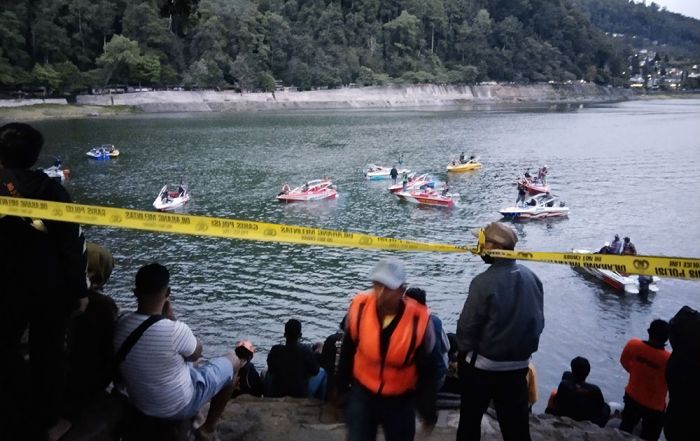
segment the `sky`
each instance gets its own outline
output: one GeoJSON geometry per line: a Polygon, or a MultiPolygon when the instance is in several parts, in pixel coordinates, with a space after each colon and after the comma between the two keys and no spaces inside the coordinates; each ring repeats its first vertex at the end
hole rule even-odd
{"type": "MultiPolygon", "coordinates": [[[[700,19],[700,0],[653,0],[657,4],[661,7],[666,7],[669,11],[678,13],[698,19],[700,19]]],[[[646,5],[650,4],[652,0],[648,0],[646,2],[646,5]]]]}

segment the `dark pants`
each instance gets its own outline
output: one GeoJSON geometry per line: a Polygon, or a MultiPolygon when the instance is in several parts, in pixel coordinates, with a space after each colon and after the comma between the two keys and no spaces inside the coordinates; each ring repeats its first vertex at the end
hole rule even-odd
{"type": "Polygon", "coordinates": [[[18,429],[25,439],[41,437],[43,432],[56,423],[61,413],[62,402],[65,383],[65,340],[67,317],[61,305],[52,305],[47,301],[42,305],[32,304],[8,296],[2,300],[4,316],[0,323],[0,401],[0,424],[10,433],[18,429]],[[25,363],[21,339],[28,325],[29,363],[25,363]]]}
{"type": "Polygon", "coordinates": [[[664,412],[652,410],[638,403],[625,393],[624,400],[625,406],[622,413],[622,420],[620,425],[620,429],[631,434],[641,419],[642,422],[642,429],[640,434],[640,438],[649,441],[654,441],[658,440],[664,425],[664,412]]]}
{"type": "Polygon", "coordinates": [[[504,441],[530,441],[527,382],[526,378],[527,368],[510,371],[487,371],[475,368],[465,362],[460,362],[459,371],[461,394],[460,419],[457,434],[457,441],[478,441],[481,437],[481,420],[491,401],[495,404],[498,421],[504,441]]]}
{"type": "Polygon", "coordinates": [[[382,425],[385,441],[410,441],[414,439],[415,431],[415,416],[413,398],[411,394],[392,397],[384,397],[372,393],[355,382],[349,394],[346,410],[346,422],[348,430],[348,441],[372,441],[376,439],[378,426],[382,425]]]}

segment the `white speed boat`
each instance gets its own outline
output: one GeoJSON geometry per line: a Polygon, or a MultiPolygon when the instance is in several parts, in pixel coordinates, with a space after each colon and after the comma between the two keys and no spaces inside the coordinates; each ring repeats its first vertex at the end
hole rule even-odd
{"type": "Polygon", "coordinates": [[[565,206],[565,203],[560,201],[558,197],[549,193],[541,193],[527,198],[523,204],[505,208],[499,211],[502,216],[509,219],[518,219],[522,220],[529,219],[538,219],[556,217],[566,217],[569,213],[569,208],[565,206]]]}
{"type": "MultiPolygon", "coordinates": [[[[378,180],[391,179],[390,174],[392,167],[379,166],[371,164],[365,172],[366,178],[370,180],[378,180]]],[[[397,169],[398,173],[398,179],[401,179],[402,174],[410,174],[411,170],[401,168],[403,169],[397,169]]]]}
{"type": "Polygon", "coordinates": [[[173,210],[183,206],[190,201],[190,196],[187,184],[179,184],[181,185],[171,187],[167,185],[164,185],[153,203],[154,208],[161,211],[173,210]]]}
{"type": "MultiPolygon", "coordinates": [[[[642,279],[642,283],[648,283],[648,292],[658,292],[659,288],[657,284],[660,278],[654,277],[631,275],[625,275],[611,269],[607,269],[579,266],[572,266],[573,269],[579,273],[592,276],[615,290],[624,292],[630,294],[639,294],[640,290],[640,278],[646,277],[646,282],[642,279]]],[[[585,249],[575,249],[571,252],[582,254],[594,254],[593,251],[585,249]]]]}
{"type": "Polygon", "coordinates": [[[70,177],[70,170],[61,168],[61,166],[55,166],[55,165],[42,170],[48,177],[62,183],[70,177]]]}

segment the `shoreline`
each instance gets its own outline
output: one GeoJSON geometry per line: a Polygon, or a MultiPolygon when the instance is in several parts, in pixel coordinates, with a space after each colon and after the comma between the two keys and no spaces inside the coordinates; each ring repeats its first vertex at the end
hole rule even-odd
{"type": "Polygon", "coordinates": [[[402,86],[382,86],[308,91],[304,92],[280,91],[273,93],[238,93],[231,91],[159,91],[101,95],[78,95],[75,104],[69,104],[64,100],[0,100],[0,121],[22,120],[29,121],[52,119],[96,118],[140,114],[184,113],[262,112],[279,111],[370,110],[478,110],[483,107],[516,108],[532,105],[539,107],[546,106],[575,106],[636,100],[695,98],[700,97],[699,93],[661,93],[643,94],[629,89],[606,87],[593,84],[542,84],[532,85],[492,84],[472,86],[450,86],[428,85],[402,86]]]}

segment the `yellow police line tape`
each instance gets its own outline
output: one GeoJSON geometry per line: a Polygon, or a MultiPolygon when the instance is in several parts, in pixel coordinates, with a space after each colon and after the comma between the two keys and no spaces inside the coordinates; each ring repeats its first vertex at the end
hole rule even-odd
{"type": "MultiPolygon", "coordinates": [[[[0,196],[0,216],[7,215],[36,219],[70,222],[83,224],[167,233],[227,238],[232,239],[279,242],[323,246],[364,248],[369,249],[426,252],[443,252],[483,254],[484,235],[482,230],[476,246],[461,246],[413,241],[382,237],[360,233],[242,220],[137,210],[109,207],[18,198],[0,196]]],[[[491,250],[487,253],[494,257],[607,269],[624,273],[700,280],[700,258],[690,258],[655,256],[629,256],[573,253],[491,250]]]]}

